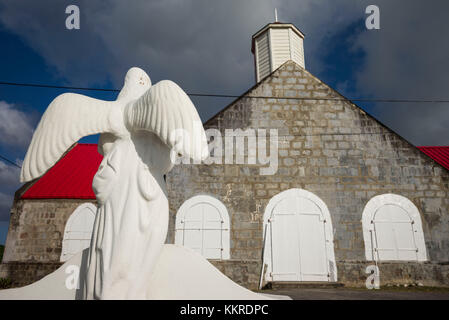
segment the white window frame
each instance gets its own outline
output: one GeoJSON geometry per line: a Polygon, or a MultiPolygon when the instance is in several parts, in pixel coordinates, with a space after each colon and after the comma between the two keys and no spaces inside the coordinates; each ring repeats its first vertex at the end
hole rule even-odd
{"type": "MultiPolygon", "coordinates": [[[[66,223],[63,237],[61,254],[60,259],[61,262],[64,262],[70,259],[73,256],[65,256],[67,255],[66,250],[67,252],[67,241],[70,240],[74,240],[72,239],[67,239],[67,235],[68,235],[71,229],[73,222],[77,216],[81,214],[85,214],[86,210],[90,211],[93,215],[94,217],[93,221],[95,221],[95,217],[97,209],[97,208],[94,204],[90,203],[84,203],[80,205],[79,205],[70,216],[66,223]]],[[[94,224],[93,222],[92,227],[92,229],[94,224]]]]}
{"type": "Polygon", "coordinates": [[[334,248],[333,231],[331,215],[325,203],[316,195],[306,190],[297,188],[292,188],[276,195],[271,198],[265,210],[263,219],[264,245],[264,250],[263,259],[264,265],[267,265],[267,269],[265,277],[266,281],[272,281],[271,272],[272,274],[271,243],[270,223],[269,220],[272,215],[273,210],[280,201],[290,197],[302,197],[310,200],[316,204],[321,211],[323,220],[326,220],[325,227],[326,251],[329,275],[329,281],[334,282],[338,280],[337,264],[336,264],[334,248]]]}
{"type": "Polygon", "coordinates": [[[387,194],[378,195],[369,200],[364,209],[362,215],[362,224],[365,249],[365,256],[367,261],[380,261],[376,250],[372,244],[375,240],[375,227],[373,221],[377,212],[382,206],[389,205],[394,205],[403,209],[411,218],[415,243],[418,250],[417,255],[417,260],[387,260],[390,261],[427,261],[427,255],[421,217],[418,208],[410,200],[403,196],[395,194],[387,194]]]}
{"type": "Polygon", "coordinates": [[[222,245],[221,260],[225,260],[230,259],[230,221],[228,212],[225,206],[222,202],[215,198],[211,196],[207,195],[198,195],[190,198],[183,203],[179,209],[176,216],[175,229],[175,244],[178,245],[183,246],[184,232],[184,226],[183,222],[186,214],[191,207],[200,203],[206,203],[215,207],[218,211],[221,217],[222,221],[222,226],[221,233],[222,245]]]}

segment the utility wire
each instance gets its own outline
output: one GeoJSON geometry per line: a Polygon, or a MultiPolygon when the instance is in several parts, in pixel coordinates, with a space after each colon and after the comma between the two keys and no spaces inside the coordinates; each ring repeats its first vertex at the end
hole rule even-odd
{"type": "Polygon", "coordinates": [[[82,87],[62,86],[55,85],[41,84],[20,83],[0,81],[0,85],[16,86],[31,87],[47,88],[62,89],[84,90],[97,91],[120,92],[119,91],[121,90],[115,89],[94,88],[82,87]]]}
{"type": "MultiPolygon", "coordinates": [[[[216,94],[187,93],[187,95],[195,97],[206,97],[229,98],[236,98],[267,99],[297,100],[310,101],[318,100],[331,101],[341,101],[364,102],[374,102],[397,103],[449,103],[449,100],[441,99],[379,99],[357,98],[353,99],[339,98],[313,97],[294,97],[260,96],[253,96],[249,95],[243,96],[236,95],[216,94]]],[[[97,88],[67,86],[41,84],[21,83],[0,81],[0,85],[46,88],[78,90],[112,92],[119,92],[119,89],[97,88]]]]}
{"type": "MultiPolygon", "coordinates": [[[[212,94],[186,93],[190,96],[203,97],[234,98],[240,98],[273,99],[302,100],[319,100],[342,101],[373,102],[382,102],[405,103],[448,103],[449,100],[424,100],[402,99],[356,99],[334,98],[327,98],[323,97],[319,98],[303,97],[286,97],[264,96],[240,96],[234,95],[212,94]]],[[[0,85],[46,88],[78,90],[113,92],[118,92],[121,91],[117,89],[97,88],[81,87],[41,84],[21,83],[0,81],[0,85]]],[[[359,133],[330,133],[308,134],[300,134],[280,135],[279,137],[297,136],[302,137],[317,136],[340,135],[379,135],[388,134],[388,132],[361,132],[359,133]]],[[[1,159],[21,169],[21,166],[5,157],[0,154],[0,159],[1,159]]]]}
{"type": "Polygon", "coordinates": [[[11,160],[10,160],[5,157],[1,155],[0,154],[0,159],[1,159],[15,166],[20,169],[21,169],[21,166],[20,166],[11,160]]]}

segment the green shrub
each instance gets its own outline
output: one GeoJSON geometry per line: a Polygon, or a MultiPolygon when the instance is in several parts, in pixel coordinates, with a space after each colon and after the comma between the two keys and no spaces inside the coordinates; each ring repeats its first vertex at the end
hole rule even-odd
{"type": "Polygon", "coordinates": [[[7,278],[0,278],[0,289],[6,289],[11,287],[11,279],[7,278]]]}

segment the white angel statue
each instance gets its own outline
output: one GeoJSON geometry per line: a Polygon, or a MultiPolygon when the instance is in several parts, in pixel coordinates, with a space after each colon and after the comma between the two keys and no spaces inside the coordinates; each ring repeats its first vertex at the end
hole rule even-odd
{"type": "Polygon", "coordinates": [[[175,156],[189,157],[197,161],[205,159],[208,153],[206,136],[196,109],[186,93],[175,83],[164,80],[152,86],[149,76],[140,68],[131,68],[126,75],[124,85],[116,101],[103,101],[72,93],[63,94],[54,99],[45,112],[34,134],[22,166],[21,181],[26,182],[40,177],[57,162],[66,151],[83,136],[101,133],[97,150],[105,156],[92,182],[98,205],[89,251],[83,294],[85,299],[145,299],[152,288],[148,287],[149,280],[166,238],[169,212],[166,187],[163,176],[173,167],[175,156]]]}

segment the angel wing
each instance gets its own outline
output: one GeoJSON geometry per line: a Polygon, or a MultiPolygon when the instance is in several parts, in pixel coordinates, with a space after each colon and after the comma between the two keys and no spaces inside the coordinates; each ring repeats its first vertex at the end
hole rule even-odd
{"type": "Polygon", "coordinates": [[[22,166],[20,178],[21,182],[29,181],[39,177],[54,165],[68,149],[71,146],[84,136],[105,132],[113,132],[113,128],[114,124],[110,123],[109,116],[113,109],[118,107],[115,101],[103,101],[78,94],[66,93],[55,98],[51,103],[43,115],[33,136],[22,166]]]}
{"type": "Polygon", "coordinates": [[[137,100],[128,104],[122,117],[122,104],[119,100],[109,102],[71,93],[63,94],[54,99],[45,112],[34,134],[23,163],[20,178],[21,182],[29,181],[39,177],[54,165],[68,149],[72,145],[85,136],[100,133],[126,133],[125,123],[129,130],[146,130],[154,133],[173,150],[195,160],[203,160],[208,156],[207,139],[200,118],[192,102],[183,90],[172,81],[164,80],[155,85],[148,90],[137,100]],[[179,130],[183,131],[181,135],[177,134],[179,130]]]}
{"type": "Polygon", "coordinates": [[[196,109],[188,96],[178,85],[171,81],[167,80],[163,80],[154,85],[148,90],[134,103],[127,106],[124,114],[126,127],[130,130],[146,130],[154,133],[170,148],[184,156],[197,160],[204,160],[208,155],[207,139],[199,116],[196,109]]]}

